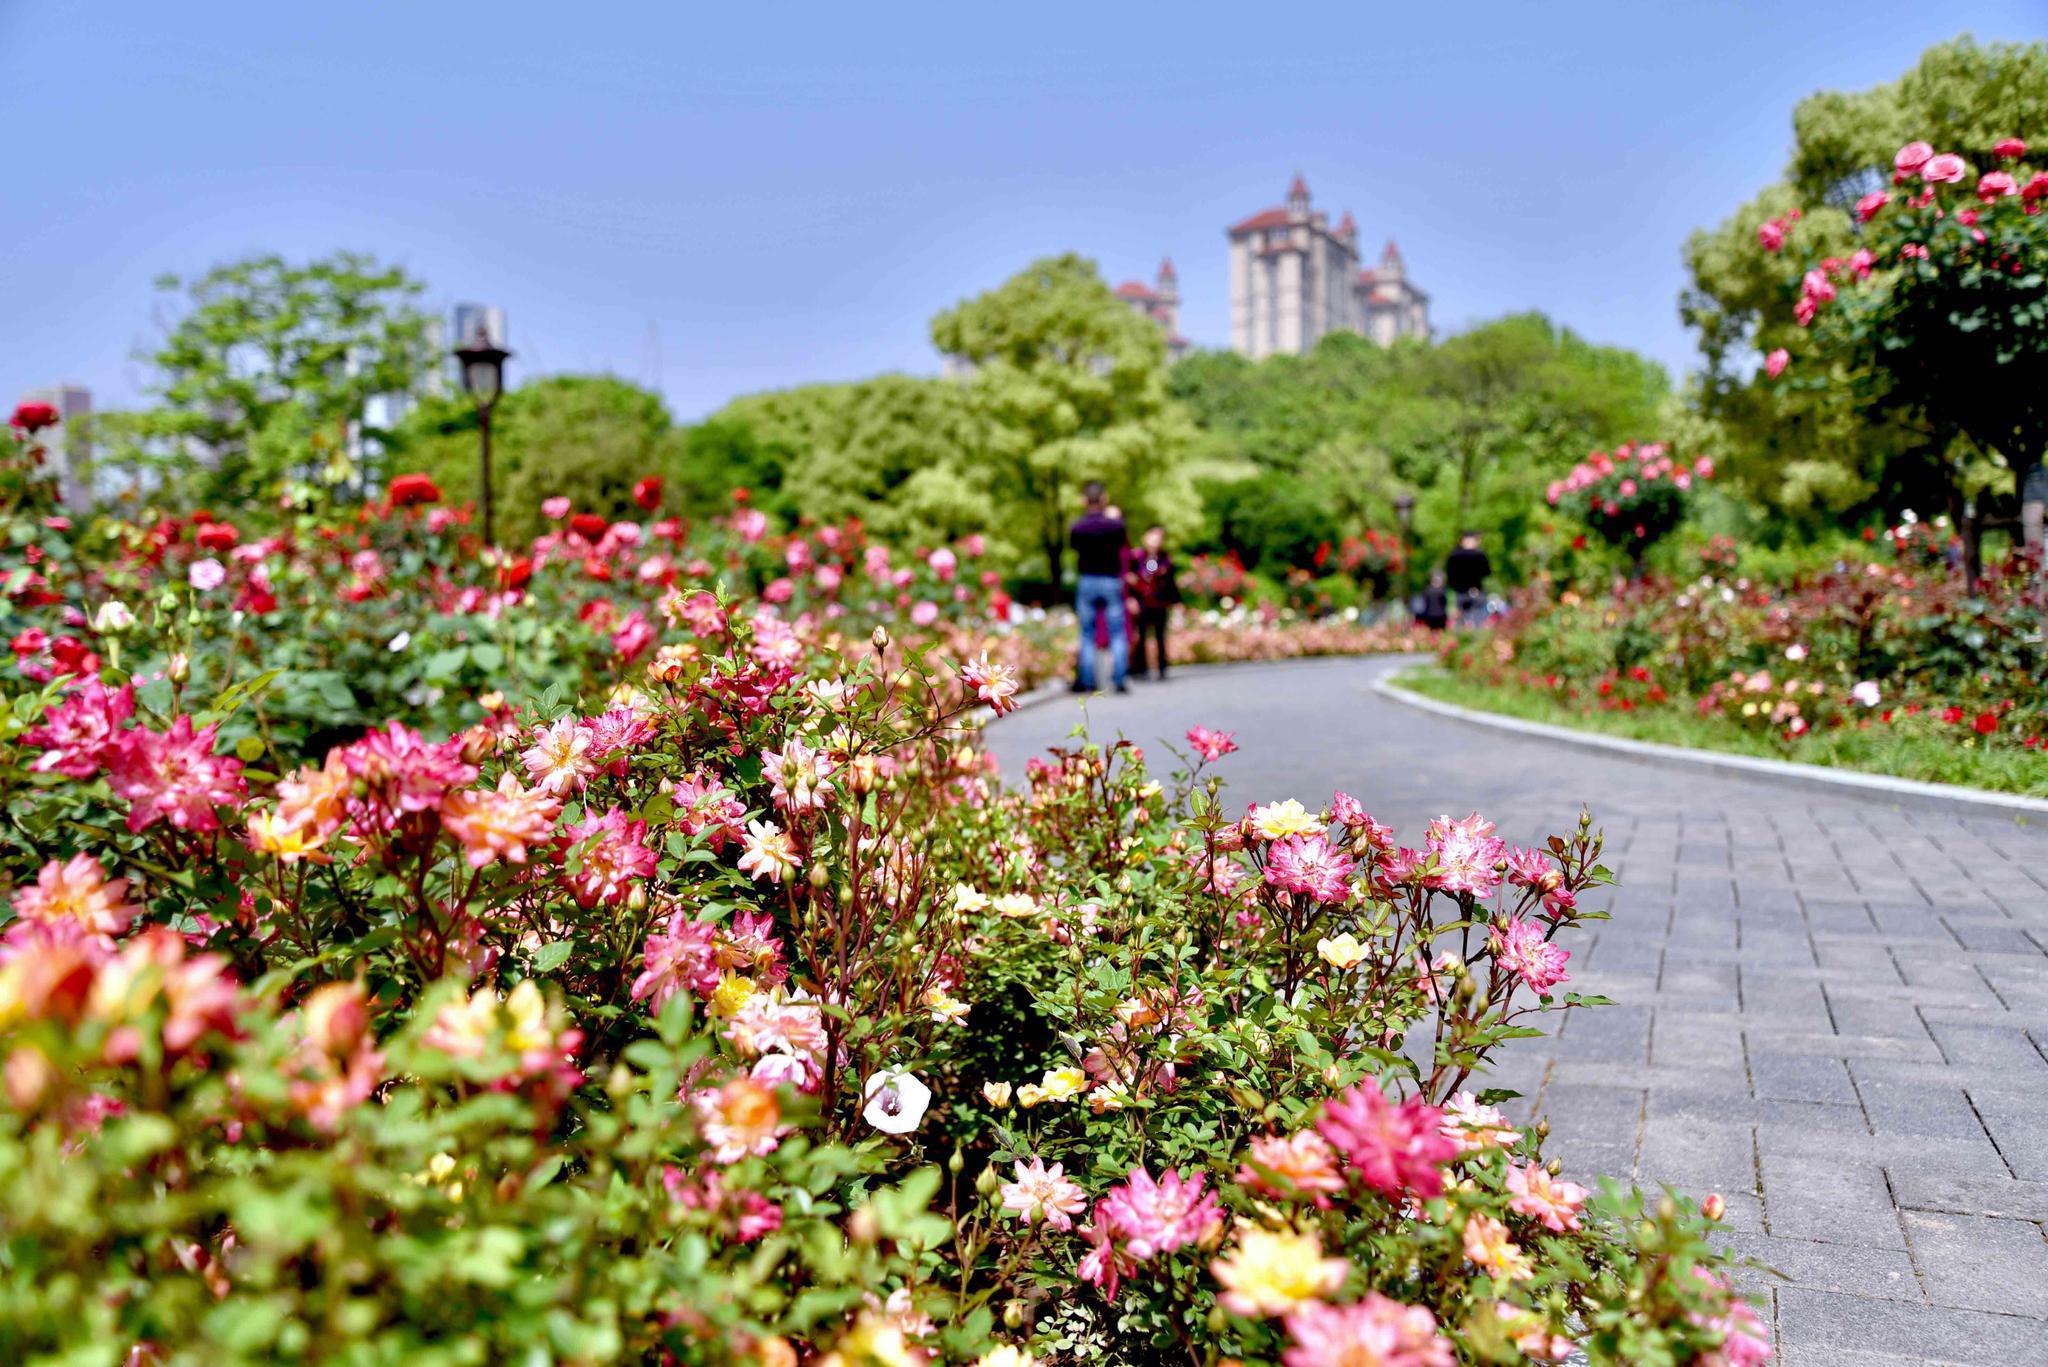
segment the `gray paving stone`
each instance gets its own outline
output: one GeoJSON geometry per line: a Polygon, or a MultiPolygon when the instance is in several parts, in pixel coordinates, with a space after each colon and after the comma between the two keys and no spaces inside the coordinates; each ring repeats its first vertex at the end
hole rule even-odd
{"type": "Polygon", "coordinates": [[[1921,1284],[1911,1259],[1904,1249],[1866,1248],[1758,1235],[1737,1235],[1729,1245],[1740,1258],[1756,1260],[1784,1278],[1750,1271],[1738,1283],[1747,1293],[1769,1292],[1788,1283],[1823,1291],[1924,1303],[1921,1284]]]}
{"type": "Polygon", "coordinates": [[[1910,1165],[1887,1168],[1895,1198],[1902,1208],[1913,1211],[1936,1211],[2048,1223],[2048,1183],[2000,1177],[1925,1171],[1910,1165]]]}
{"type": "Polygon", "coordinates": [[[2012,1367],[2043,1362],[2044,1337],[2041,1320],[1970,1310],[1947,1309],[1787,1286],[1777,1292],[1779,1331],[1788,1352],[1815,1352],[1807,1361],[1835,1363],[1848,1360],[1852,1353],[1892,1354],[1910,1361],[1983,1367],[2012,1367]]]}
{"type": "Polygon", "coordinates": [[[1903,1221],[1914,1258],[1924,1278],[1928,1299],[1937,1305],[2048,1317],[2048,1245],[2040,1225],[2027,1221],[1956,1214],[1906,1211],[1903,1221]]]}

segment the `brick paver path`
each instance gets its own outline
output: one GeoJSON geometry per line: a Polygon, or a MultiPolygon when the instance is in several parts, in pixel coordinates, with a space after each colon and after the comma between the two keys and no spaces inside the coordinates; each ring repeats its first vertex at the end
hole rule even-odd
{"type": "MultiPolygon", "coordinates": [[[[2048,826],[1902,809],[1878,799],[1785,788],[1768,780],[1663,768],[1425,714],[1367,691],[1392,662],[1350,660],[1202,669],[1090,701],[1085,714],[1096,738],[1128,734],[1167,767],[1160,745],[1196,723],[1235,731],[1243,751],[1220,762],[1234,803],[1294,796],[1313,806],[1341,786],[1412,842],[1431,816],[1481,810],[1518,843],[1570,827],[1584,803],[1607,832],[1615,915],[1571,942],[1574,986],[1614,997],[1616,1006],[1573,1013],[1558,1037],[1524,1042],[1496,1077],[1554,1124],[1550,1152],[1579,1174],[1605,1173],[1726,1196],[1737,1249],[1786,1275],[1753,1279],[1769,1295],[1783,1361],[1798,1367],[1915,1362],[2048,1364],[2048,826]]],[[[1064,697],[999,722],[987,737],[1009,775],[1083,719],[1079,700],[1064,697]]]]}

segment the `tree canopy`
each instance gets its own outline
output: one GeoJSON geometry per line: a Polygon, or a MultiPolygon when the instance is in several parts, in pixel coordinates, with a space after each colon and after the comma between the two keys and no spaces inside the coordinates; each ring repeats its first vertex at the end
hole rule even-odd
{"type": "Polygon", "coordinates": [[[1868,390],[1852,382],[1853,357],[1812,355],[1805,385],[1773,385],[1755,369],[1764,354],[1803,342],[1784,262],[1767,249],[1758,231],[1799,209],[1796,233],[1806,255],[1850,257],[1860,240],[1853,210],[1858,198],[1888,186],[1894,153],[1909,140],[1924,139],[1985,169],[1996,164],[1996,144],[2017,133],[2048,131],[2048,44],[1980,44],[1967,36],[1933,47],[1901,78],[1860,92],[1820,91],[1792,111],[1794,144],[1784,174],[1715,228],[1694,232],[1684,251],[1692,282],[1681,298],[1681,316],[1697,330],[1706,366],[1696,396],[1701,413],[1714,420],[1723,468],[1735,483],[1773,508],[1814,525],[1860,508],[1941,507],[1951,495],[1950,469],[1962,466],[1962,491],[2009,482],[2009,477],[1952,433],[1940,433],[1911,407],[1870,405],[1868,390]]]}
{"type": "MultiPolygon", "coordinates": [[[[638,516],[632,501],[632,485],[647,474],[664,475],[672,485],[684,466],[686,444],[659,394],[611,376],[558,375],[533,379],[505,392],[494,410],[492,432],[496,513],[500,538],[513,542],[536,535],[548,525],[540,506],[553,495],[568,495],[580,510],[616,517],[638,516]]],[[[477,417],[473,403],[462,394],[445,394],[424,401],[401,421],[391,439],[391,464],[429,474],[453,504],[474,501],[479,494],[477,417]]]]}
{"type": "Polygon", "coordinates": [[[1156,324],[1132,311],[1107,287],[1091,261],[1070,254],[1038,260],[999,287],[949,309],[932,321],[932,338],[940,350],[973,368],[964,388],[977,439],[970,455],[976,474],[996,507],[1027,529],[1045,558],[1051,580],[1058,581],[1066,522],[1078,506],[1078,489],[1088,480],[1102,480],[1129,517],[1192,527],[1199,518],[1184,462],[1193,433],[1167,397],[1165,337],[1156,324]]]}
{"type": "Polygon", "coordinates": [[[401,269],[350,251],[300,263],[269,253],[218,266],[195,278],[161,276],[157,287],[181,298],[179,311],[161,343],[143,357],[151,368],[152,407],[101,418],[94,427],[108,461],[194,468],[200,487],[196,496],[238,492],[325,464],[336,482],[348,475],[348,452],[358,439],[372,447],[385,435],[373,422],[373,399],[414,395],[436,362],[428,319],[416,305],[424,286],[401,269]]]}

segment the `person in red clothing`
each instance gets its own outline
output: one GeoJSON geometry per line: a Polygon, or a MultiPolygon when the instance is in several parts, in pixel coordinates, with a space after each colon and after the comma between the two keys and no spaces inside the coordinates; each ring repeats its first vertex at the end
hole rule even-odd
{"type": "Polygon", "coordinates": [[[1156,653],[1158,679],[1165,681],[1168,670],[1167,632],[1171,608],[1181,600],[1175,564],[1165,545],[1165,528],[1155,524],[1145,531],[1140,544],[1127,558],[1126,581],[1132,599],[1136,602],[1133,672],[1140,680],[1149,677],[1148,637],[1156,653]]]}

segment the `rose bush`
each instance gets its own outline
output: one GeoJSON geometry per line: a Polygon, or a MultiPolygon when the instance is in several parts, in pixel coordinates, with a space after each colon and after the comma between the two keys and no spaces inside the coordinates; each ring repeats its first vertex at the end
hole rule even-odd
{"type": "Polygon", "coordinates": [[[1551,483],[1546,492],[1547,503],[1574,513],[1609,544],[1626,551],[1639,571],[1645,553],[1679,525],[1688,510],[1688,496],[1695,481],[1713,478],[1714,465],[1706,456],[1689,463],[1673,458],[1663,443],[1622,443],[1611,453],[1594,451],[1563,478],[1551,483]]]}
{"type": "MultiPolygon", "coordinates": [[[[0,784],[10,817],[0,975],[0,1334],[9,1362],[917,1362],[1396,1361],[1758,1362],[1769,1352],[1691,1200],[1571,1181],[1485,1085],[1489,1058],[1569,1008],[1572,944],[1607,876],[1590,819],[1532,849],[1510,847],[1481,816],[1434,821],[1411,848],[1346,795],[1225,811],[1210,770],[1235,744],[1197,727],[1189,761],[1162,775],[1130,744],[1057,750],[1001,787],[969,719],[1014,706],[1017,670],[990,655],[959,656],[799,598],[666,583],[653,613],[553,622],[522,592],[566,559],[600,585],[673,550],[620,554],[621,528],[564,526],[533,560],[482,558],[485,583],[460,585],[420,539],[436,534],[425,502],[369,525],[295,531],[293,544],[341,543],[346,572],[279,546],[245,559],[212,518],[63,569],[16,504],[16,610],[54,610],[81,636],[20,655],[42,677],[12,699],[0,784]],[[508,616],[559,632],[539,696],[477,695],[466,715],[431,697],[324,746],[261,711],[263,654],[288,628],[245,640],[262,591],[306,608],[353,583],[390,623],[422,623],[488,675],[516,664],[474,657],[508,616]],[[153,596],[131,624],[106,623],[116,584],[153,596]],[[106,591],[90,615],[66,585],[106,591]]],[[[720,562],[773,570],[738,517],[720,562]]],[[[887,602],[960,572],[933,554],[887,602]]]]}
{"type": "Polygon", "coordinates": [[[2038,686],[2048,667],[2042,627],[2048,594],[2026,554],[1988,568],[1972,593],[1919,523],[1905,522],[1889,534],[1890,559],[1875,548],[1823,572],[1774,583],[1744,577],[1717,563],[1691,581],[1650,580],[1607,592],[1524,593],[1494,630],[1447,642],[1442,658],[1467,681],[1550,701],[1561,715],[1697,721],[1706,726],[1657,737],[1713,745],[1716,735],[1750,738],[1770,753],[1881,769],[1917,777],[2030,791],[2048,786],[2048,714],[2038,686]]]}

